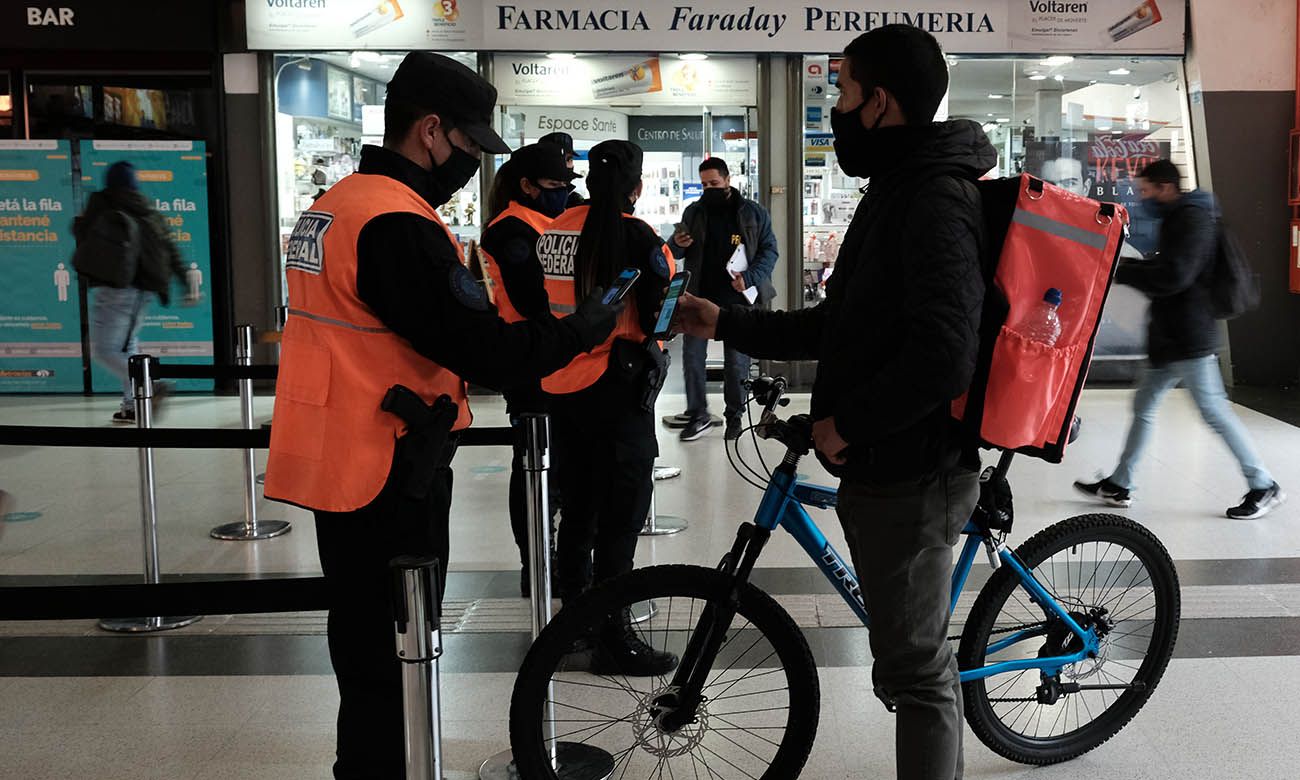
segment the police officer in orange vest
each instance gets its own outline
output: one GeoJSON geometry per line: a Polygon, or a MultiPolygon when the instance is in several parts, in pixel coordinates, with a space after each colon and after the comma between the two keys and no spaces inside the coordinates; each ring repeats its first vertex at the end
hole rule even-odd
{"type": "Polygon", "coordinates": [[[416,51],[406,57],[387,86],[384,147],[364,147],[358,172],[341,180],[301,215],[287,247],[289,316],[285,327],[265,491],[268,497],[314,510],[320,559],[330,592],[329,648],[340,691],[335,778],[402,778],[404,774],[401,675],[392,640],[390,559],[403,554],[434,554],[446,565],[455,432],[470,424],[465,380],[496,389],[535,380],[606,340],[619,312],[592,299],[563,321],[547,318],[510,324],[500,318],[460,260],[462,251],[436,212],[477,173],[481,152],[505,153],[509,148],[490,127],[497,91],[467,67],[437,54],[416,51]]]}
{"type": "MultiPolygon", "coordinates": [[[[489,199],[488,224],[480,239],[480,253],[491,287],[493,300],[502,318],[509,322],[551,317],[540,263],[536,253],[536,244],[541,235],[565,209],[571,181],[579,177],[566,164],[563,148],[549,143],[537,143],[518,148],[498,170],[489,199]]],[[[521,567],[521,596],[529,597],[531,582],[525,485],[521,450],[517,448],[513,458],[509,492],[509,511],[512,531],[520,553],[521,567]]],[[[537,382],[529,386],[515,388],[506,395],[508,413],[514,421],[517,414],[547,412],[545,396],[537,382]]],[[[559,506],[560,490],[554,488],[549,492],[552,515],[559,506]]],[[[551,471],[553,485],[559,462],[552,458],[551,471]]]]}
{"type": "MultiPolygon", "coordinates": [[[[651,502],[653,462],[658,453],[652,409],[667,370],[667,357],[661,345],[650,339],[663,292],[675,266],[670,251],[652,227],[631,214],[641,192],[642,150],[627,141],[604,141],[589,152],[588,205],[567,209],[544,233],[537,245],[551,308],[557,317],[569,317],[576,302],[594,290],[611,284],[625,266],[641,271],[614,333],[603,344],[542,380],[542,389],[551,395],[554,449],[564,505],[557,547],[561,599],[571,600],[589,585],[631,571],[639,533],[651,502]]],[[[593,663],[597,674],[662,675],[676,666],[676,656],[651,649],[634,634],[626,611],[598,629],[593,663]]]]}

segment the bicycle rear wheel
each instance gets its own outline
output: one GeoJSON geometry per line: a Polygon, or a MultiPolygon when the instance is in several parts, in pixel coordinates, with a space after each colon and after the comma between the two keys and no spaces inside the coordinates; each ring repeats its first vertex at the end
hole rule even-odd
{"type": "Polygon", "coordinates": [[[665,729],[656,714],[674,674],[648,678],[593,673],[589,654],[578,650],[591,642],[592,628],[633,604],[653,599],[657,609],[651,618],[632,627],[640,639],[655,649],[682,655],[707,605],[725,602],[734,587],[734,579],[718,571],[701,567],[673,565],[641,569],[600,586],[560,612],[533,644],[521,668],[512,697],[510,716],[511,747],[521,779],[552,780],[557,776],[549,758],[552,746],[559,742],[574,742],[601,748],[612,756],[615,778],[712,778],[716,780],[787,780],[798,777],[815,740],[820,696],[816,668],[804,636],[786,612],[768,595],[748,583],[740,588],[736,614],[702,690],[705,700],[685,726],[665,729]],[[554,712],[554,726],[549,732],[543,727],[549,712],[554,712]]]}
{"type": "MultiPolygon", "coordinates": [[[[1065,667],[1051,679],[1037,669],[1010,672],[963,684],[966,718],[975,734],[989,748],[1014,762],[1041,765],[1067,761],[1104,743],[1128,723],[1147,701],[1163,674],[1174,649],[1179,625],[1180,597],[1177,573],[1167,550],[1148,529],[1122,516],[1099,514],[1069,518],[1033,536],[1015,552],[1037,580],[1084,628],[1096,627],[1102,639],[1098,656],[1065,667]]],[[[1061,621],[1033,602],[1012,570],[1002,566],[981,590],[962,634],[958,657],[962,671],[1016,659],[1068,655],[1083,647],[1061,621]],[[1004,647],[990,646],[1018,636],[1023,638],[1004,647]]]]}

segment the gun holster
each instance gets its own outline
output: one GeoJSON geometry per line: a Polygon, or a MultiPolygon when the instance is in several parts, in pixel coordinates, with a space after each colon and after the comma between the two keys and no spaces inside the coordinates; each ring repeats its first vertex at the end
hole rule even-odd
{"type": "Polygon", "coordinates": [[[403,466],[404,484],[400,487],[405,497],[419,501],[429,494],[436,471],[449,465],[457,447],[451,432],[460,410],[448,395],[442,395],[429,405],[414,391],[402,385],[390,386],[381,404],[381,409],[396,416],[406,424],[408,430],[398,441],[397,456],[403,466]]]}
{"type": "Polygon", "coordinates": [[[643,411],[652,412],[659,393],[666,382],[669,364],[669,354],[653,339],[640,343],[622,339],[615,339],[611,351],[611,366],[625,382],[637,388],[637,398],[643,411]]]}

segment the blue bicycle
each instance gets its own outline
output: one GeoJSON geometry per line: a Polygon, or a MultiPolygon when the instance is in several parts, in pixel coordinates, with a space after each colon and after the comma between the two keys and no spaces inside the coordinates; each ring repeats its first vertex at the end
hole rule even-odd
{"type": "MultiPolygon", "coordinates": [[[[814,657],[798,624],[776,600],[749,582],[752,569],[775,527],[785,527],[866,627],[869,617],[852,570],[827,541],[803,507],[834,508],[837,491],[797,480],[795,467],[811,448],[811,423],[805,415],[781,421],[774,412],[783,402],[785,380],[762,378],[752,384],[753,398],[763,409],[753,435],[782,442],[787,454],[770,476],[750,470],[767,481],[754,522],[741,525],[733,547],[715,568],[673,565],[640,569],[598,587],[561,611],[530,648],[515,685],[510,714],[511,742],[519,775],[526,780],[562,778],[740,778],[774,780],[798,777],[812,748],[819,718],[820,690],[814,657]],[[677,668],[659,677],[594,672],[589,652],[601,625],[630,606],[650,600],[657,607],[652,617],[633,628],[641,643],[679,656],[677,668]]],[[[1164,545],[1144,527],[1118,515],[1094,514],[1070,518],[1039,532],[1013,552],[1003,544],[1012,523],[1006,475],[1011,452],[983,475],[980,504],[964,532],[967,537],[952,576],[952,607],[958,622],[957,602],[982,547],[994,570],[973,603],[957,641],[967,723],[983,743],[1011,761],[1042,765],[1069,760],[1107,741],[1130,721],[1151,695],[1171,658],[1178,631],[1180,604],[1178,576],[1164,545]]]]}

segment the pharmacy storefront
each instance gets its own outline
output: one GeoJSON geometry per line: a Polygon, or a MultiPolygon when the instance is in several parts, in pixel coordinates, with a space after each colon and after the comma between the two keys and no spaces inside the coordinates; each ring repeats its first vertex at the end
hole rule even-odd
{"type": "MultiPolygon", "coordinates": [[[[880,8],[861,3],[792,4],[778,0],[657,4],[597,0],[486,2],[479,0],[279,0],[246,5],[248,44],[273,62],[278,211],[276,229],[284,236],[311,201],[355,166],[361,145],[382,137],[384,85],[406,50],[439,50],[478,69],[498,87],[498,130],[513,145],[528,143],[552,131],[573,136],[581,171],[586,149],[606,138],[630,139],[646,149],[645,192],[637,213],[667,234],[685,206],[699,197],[698,164],[707,157],[724,157],[737,187],[772,210],[783,260],[777,272],[778,303],[791,308],[820,302],[846,227],[866,182],[845,177],[836,165],[829,124],[843,47],[860,33],[887,23],[908,23],[935,33],[949,56],[951,87],[941,115],[979,121],[1001,153],[991,177],[1030,173],[1094,198],[1124,203],[1133,211],[1132,253],[1151,250],[1156,222],[1139,205],[1132,178],[1144,164],[1160,157],[1172,158],[1195,185],[1188,89],[1183,70],[1185,6],[1174,0],[934,0],[906,0],[880,8]]],[[[1144,301],[1118,288],[1106,313],[1097,355],[1122,379],[1141,355],[1144,301]]],[[[448,223],[464,243],[477,238],[494,161],[485,161],[484,172],[443,209],[448,223]]]]}

